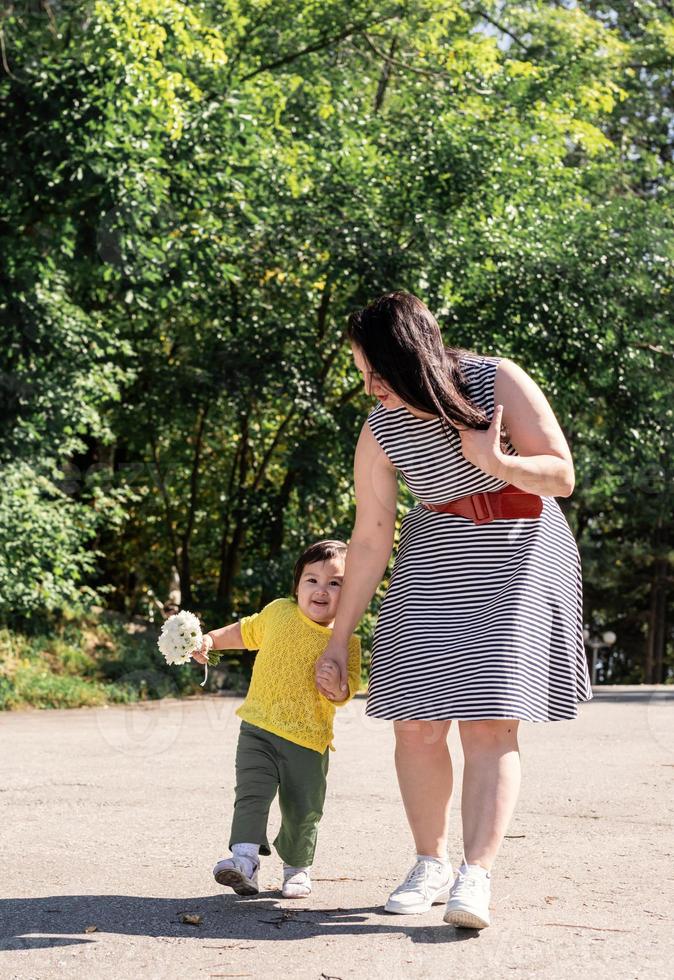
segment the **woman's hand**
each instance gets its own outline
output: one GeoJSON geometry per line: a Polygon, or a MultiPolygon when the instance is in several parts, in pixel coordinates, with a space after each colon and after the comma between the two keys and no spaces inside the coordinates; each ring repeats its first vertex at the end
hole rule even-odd
{"type": "Polygon", "coordinates": [[[323,660],[321,665],[316,672],[316,678],[317,684],[320,683],[322,689],[329,692],[329,699],[335,701],[340,701],[344,699],[344,696],[340,689],[340,673],[338,664],[334,661],[323,660]]]}
{"type": "Polygon", "coordinates": [[[202,644],[199,650],[192,652],[192,658],[202,664],[208,664],[208,653],[213,647],[213,638],[207,633],[202,640],[202,644]]]}
{"type": "Polygon", "coordinates": [[[342,700],[348,695],[348,686],[347,682],[348,676],[347,668],[348,658],[348,648],[336,643],[331,640],[323,653],[315,663],[315,674],[316,686],[320,693],[330,700],[342,700]],[[328,683],[328,677],[334,678],[332,683],[328,683]],[[325,667],[329,667],[326,672],[325,667]]]}
{"type": "Polygon", "coordinates": [[[499,478],[502,463],[506,456],[501,449],[500,441],[503,412],[503,405],[498,404],[495,409],[491,424],[487,430],[479,430],[467,428],[458,430],[461,439],[463,456],[471,463],[487,474],[499,478]]]}

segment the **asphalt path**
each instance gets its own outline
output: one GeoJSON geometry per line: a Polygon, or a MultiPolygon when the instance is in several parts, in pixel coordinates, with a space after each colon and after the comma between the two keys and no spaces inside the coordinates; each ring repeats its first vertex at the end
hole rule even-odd
{"type": "MultiPolygon", "coordinates": [[[[614,980],[672,980],[674,966],[674,688],[603,688],[573,722],[521,726],[523,785],[519,806],[493,872],[492,926],[480,933],[444,926],[441,905],[421,916],[394,916],[382,911],[386,897],[412,863],[413,849],[395,781],[391,724],[366,718],[361,697],[338,713],[326,808],[314,870],[314,892],[309,900],[283,900],[279,891],[281,864],[276,855],[262,861],[260,897],[241,898],[215,884],[210,871],[216,859],[225,855],[233,791],[238,698],[213,696],[101,709],[0,714],[0,977],[27,980],[50,978],[198,980],[213,977],[293,978],[310,980],[533,977],[567,980],[581,974],[614,980]]],[[[449,855],[455,864],[461,857],[459,810],[461,757],[456,731],[450,733],[457,777],[449,855]]],[[[278,810],[273,807],[270,831],[278,825],[278,810]]]]}

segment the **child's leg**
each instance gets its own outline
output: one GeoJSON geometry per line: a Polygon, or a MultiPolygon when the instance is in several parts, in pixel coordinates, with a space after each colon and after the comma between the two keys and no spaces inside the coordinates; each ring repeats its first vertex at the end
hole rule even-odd
{"type": "Polygon", "coordinates": [[[251,843],[259,845],[261,854],[270,855],[270,849],[267,837],[267,826],[269,810],[279,785],[279,772],[274,744],[270,739],[268,733],[242,721],[236,753],[236,784],[234,810],[229,846],[231,850],[235,844],[251,843]]]}
{"type": "Polygon", "coordinates": [[[307,868],[312,865],[316,846],[318,824],[322,815],[326,789],[326,782],[329,760],[329,749],[322,754],[285,740],[276,740],[284,743],[278,748],[279,770],[279,802],[282,820],[280,831],[274,842],[274,846],[285,864],[297,868],[307,868]]]}

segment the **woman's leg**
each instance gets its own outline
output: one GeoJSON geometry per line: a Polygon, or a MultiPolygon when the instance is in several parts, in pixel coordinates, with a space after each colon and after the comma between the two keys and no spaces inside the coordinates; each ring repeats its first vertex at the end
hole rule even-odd
{"type": "Polygon", "coordinates": [[[418,854],[442,858],[446,856],[450,804],[453,784],[452,765],[447,742],[451,721],[394,721],[394,727],[396,740],[395,761],[399,785],[405,809],[418,854]]]}
{"type": "Polygon", "coordinates": [[[519,722],[515,720],[491,720],[487,721],[461,721],[459,727],[465,760],[462,793],[462,816],[465,860],[467,864],[477,864],[489,871],[500,847],[516,804],[520,783],[520,760],[517,736],[519,722]]]}

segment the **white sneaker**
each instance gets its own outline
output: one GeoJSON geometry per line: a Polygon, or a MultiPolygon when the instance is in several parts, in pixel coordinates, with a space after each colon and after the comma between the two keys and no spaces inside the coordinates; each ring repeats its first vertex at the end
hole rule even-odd
{"type": "Polygon", "coordinates": [[[282,896],[285,898],[304,898],[310,896],[312,889],[312,885],[309,872],[309,869],[284,868],[284,877],[282,889],[282,896]]]}
{"type": "Polygon", "coordinates": [[[233,857],[219,860],[212,870],[215,879],[219,884],[231,887],[238,895],[255,895],[259,893],[258,880],[258,865],[246,858],[234,856],[233,857]]]}
{"type": "Polygon", "coordinates": [[[417,914],[429,911],[433,904],[446,902],[452,879],[451,865],[424,858],[418,858],[415,864],[408,873],[404,881],[391,894],[384,907],[386,911],[399,914],[417,914]]]}
{"type": "Polygon", "coordinates": [[[489,905],[490,897],[490,875],[478,867],[462,865],[458,871],[449,898],[443,918],[446,923],[462,928],[482,929],[490,925],[489,905]]]}

